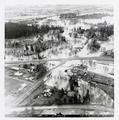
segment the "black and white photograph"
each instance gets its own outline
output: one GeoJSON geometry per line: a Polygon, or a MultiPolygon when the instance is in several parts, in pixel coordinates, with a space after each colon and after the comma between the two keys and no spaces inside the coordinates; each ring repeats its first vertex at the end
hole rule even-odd
{"type": "Polygon", "coordinates": [[[14,4],[7,0],[7,5],[5,5],[5,15],[4,24],[5,28],[4,32],[5,36],[4,41],[4,84],[5,118],[29,118],[45,118],[52,117],[50,118],[67,117],[83,117],[87,118],[94,117],[114,117],[115,100],[114,87],[115,87],[114,80],[114,60],[115,56],[114,51],[114,6],[107,4],[74,4],[67,4],[60,4],[56,3],[52,4],[47,3],[43,4],[39,2],[34,4],[30,0],[19,5],[16,0],[14,4]]]}

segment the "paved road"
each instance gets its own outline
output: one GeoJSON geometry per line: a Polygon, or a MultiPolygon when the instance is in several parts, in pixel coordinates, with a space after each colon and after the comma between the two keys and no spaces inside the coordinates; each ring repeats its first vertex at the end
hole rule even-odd
{"type": "Polygon", "coordinates": [[[46,72],[48,73],[45,75],[37,82],[25,93],[21,96],[15,101],[15,105],[17,105],[21,103],[27,96],[31,95],[33,91],[37,88],[38,88],[41,83],[42,81],[43,83],[43,81],[48,74],[58,67],[66,63],[64,62],[61,63],[52,69],[48,71],[50,72],[46,72]]]}
{"type": "Polygon", "coordinates": [[[27,61],[29,60],[25,61],[17,61],[9,62],[5,62],[5,65],[9,65],[12,64],[10,65],[19,64],[32,63],[44,62],[49,61],[63,61],[76,60],[91,60],[104,61],[109,61],[113,63],[114,61],[114,59],[112,58],[108,58],[94,57],[73,57],[71,58],[66,58],[52,59],[47,59],[35,60],[31,60],[27,61]]]}
{"type": "MultiPolygon", "coordinates": [[[[80,114],[80,110],[91,111],[97,111],[102,113],[109,112],[107,113],[113,115],[114,113],[114,108],[100,105],[92,104],[93,105],[89,104],[91,105],[62,105],[58,106],[54,105],[50,106],[42,106],[26,107],[17,107],[9,109],[6,114],[12,114],[14,112],[18,113],[19,115],[19,113],[24,111],[24,115],[27,108],[27,111],[32,112],[34,109],[34,115],[35,113],[38,114],[56,114],[57,112],[61,112],[62,114],[66,114],[66,111],[68,111],[68,114],[80,114]]],[[[26,114],[28,114],[27,112],[26,114]]],[[[95,116],[95,113],[94,114],[95,116]]]]}

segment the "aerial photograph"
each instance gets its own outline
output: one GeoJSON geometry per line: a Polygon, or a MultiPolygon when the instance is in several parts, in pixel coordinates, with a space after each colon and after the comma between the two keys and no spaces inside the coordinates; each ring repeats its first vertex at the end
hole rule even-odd
{"type": "Polygon", "coordinates": [[[5,83],[5,91],[4,95],[5,101],[5,117],[40,117],[38,118],[45,117],[114,117],[114,25],[113,6],[105,5],[87,5],[73,4],[75,5],[67,4],[48,4],[42,5],[36,4],[38,5],[24,6],[26,5],[5,7],[5,20],[4,24],[5,28],[4,50],[4,57],[5,65],[4,63],[5,73],[4,81],[5,83]]]}

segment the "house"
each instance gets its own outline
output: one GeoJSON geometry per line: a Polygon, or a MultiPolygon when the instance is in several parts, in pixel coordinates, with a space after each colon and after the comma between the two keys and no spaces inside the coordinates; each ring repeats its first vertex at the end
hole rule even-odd
{"type": "Polygon", "coordinates": [[[35,48],[34,44],[30,43],[32,44],[28,43],[30,44],[26,44],[23,46],[24,54],[27,55],[33,54],[35,52],[35,48]]]}

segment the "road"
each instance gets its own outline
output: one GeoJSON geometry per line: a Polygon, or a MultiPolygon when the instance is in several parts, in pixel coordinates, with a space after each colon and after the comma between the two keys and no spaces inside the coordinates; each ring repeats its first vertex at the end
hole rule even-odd
{"type": "MultiPolygon", "coordinates": [[[[12,108],[8,111],[7,112],[6,114],[13,114],[15,112],[17,114],[28,114],[28,110],[30,115],[30,113],[34,114],[32,113],[37,114],[56,114],[60,112],[65,115],[66,114],[81,114],[81,110],[84,111],[90,111],[88,112],[94,111],[96,112],[96,110],[99,115],[100,111],[103,116],[102,112],[103,113],[104,112],[105,114],[105,112],[110,115],[113,115],[114,113],[114,109],[111,107],[103,106],[101,105],[92,104],[88,105],[62,105],[58,106],[54,105],[50,106],[39,106],[29,107],[31,106],[27,107],[18,107],[12,108]],[[27,113],[26,111],[27,109],[27,113]]],[[[94,116],[96,113],[93,113],[94,116]]]]}
{"type": "Polygon", "coordinates": [[[66,63],[64,62],[61,63],[47,72],[48,73],[41,78],[39,78],[41,79],[37,82],[26,92],[15,101],[15,105],[17,105],[21,103],[27,96],[31,95],[33,91],[37,88],[38,88],[41,83],[42,81],[43,83],[43,81],[47,75],[53,71],[53,70],[62,65],[66,63]]]}
{"type": "Polygon", "coordinates": [[[109,61],[113,63],[114,61],[114,59],[112,58],[108,58],[94,57],[73,57],[71,58],[65,58],[51,59],[47,59],[35,60],[31,60],[27,61],[29,60],[25,61],[15,61],[9,62],[5,62],[5,65],[10,65],[19,64],[32,63],[44,62],[51,61],[63,61],[76,60],[91,60],[104,61],[109,61]]]}

